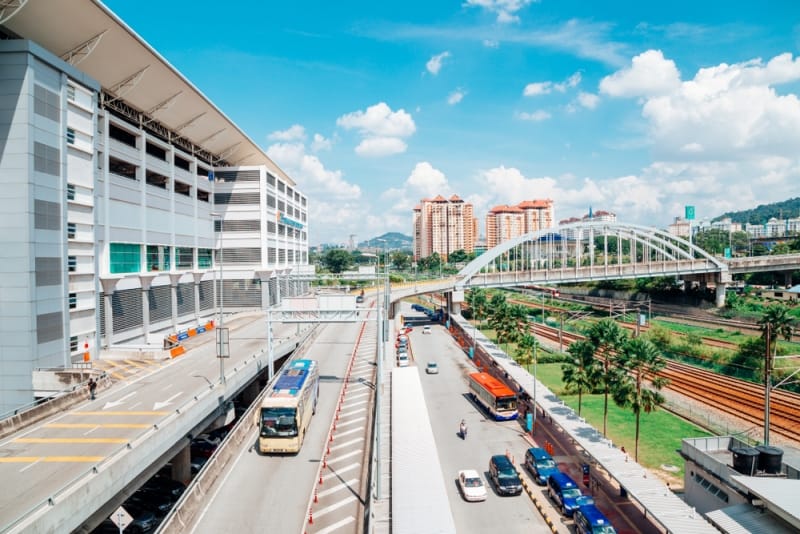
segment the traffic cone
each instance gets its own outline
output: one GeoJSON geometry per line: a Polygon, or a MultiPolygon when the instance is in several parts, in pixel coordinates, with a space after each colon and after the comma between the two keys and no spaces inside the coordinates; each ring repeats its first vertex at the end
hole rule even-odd
{"type": "Polygon", "coordinates": [[[309,509],[309,519],[308,523],[311,524],[313,524],[313,513],[311,509],[309,509]]]}

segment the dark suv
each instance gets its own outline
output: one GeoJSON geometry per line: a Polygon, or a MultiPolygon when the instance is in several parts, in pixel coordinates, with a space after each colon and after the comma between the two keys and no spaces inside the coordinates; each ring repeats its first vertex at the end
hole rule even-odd
{"type": "Polygon", "coordinates": [[[522,491],[522,482],[515,467],[505,455],[495,455],[491,457],[489,464],[489,471],[490,477],[498,493],[502,495],[519,495],[522,491]]]}

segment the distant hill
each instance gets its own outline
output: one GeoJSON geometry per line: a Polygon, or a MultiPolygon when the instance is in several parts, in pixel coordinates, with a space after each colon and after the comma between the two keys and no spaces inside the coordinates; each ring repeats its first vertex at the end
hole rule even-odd
{"type": "Polygon", "coordinates": [[[391,250],[396,250],[411,249],[413,245],[413,238],[398,232],[389,232],[382,235],[358,243],[358,248],[375,248],[380,249],[385,246],[391,250]],[[386,241],[385,245],[382,240],[386,241]]]}
{"type": "Polygon", "coordinates": [[[756,224],[765,224],[770,218],[783,219],[792,218],[800,216],[800,197],[772,204],[760,205],[754,209],[725,213],[713,219],[712,222],[718,221],[725,218],[730,218],[732,222],[756,224]]]}

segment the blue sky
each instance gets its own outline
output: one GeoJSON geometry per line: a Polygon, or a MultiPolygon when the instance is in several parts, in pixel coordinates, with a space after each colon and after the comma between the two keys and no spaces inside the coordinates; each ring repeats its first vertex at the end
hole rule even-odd
{"type": "Polygon", "coordinates": [[[675,0],[668,2],[559,0],[363,1],[237,1],[224,4],[202,0],[140,1],[108,0],[106,4],[202,91],[290,174],[310,200],[310,243],[346,242],[352,233],[360,241],[391,230],[411,234],[412,208],[421,198],[455,194],[473,203],[482,228],[486,212],[495,205],[545,198],[554,200],[556,219],[585,215],[589,209],[614,211],[620,221],[664,228],[693,204],[698,220],[800,195],[800,60],[800,1],[736,2],[675,0]]]}

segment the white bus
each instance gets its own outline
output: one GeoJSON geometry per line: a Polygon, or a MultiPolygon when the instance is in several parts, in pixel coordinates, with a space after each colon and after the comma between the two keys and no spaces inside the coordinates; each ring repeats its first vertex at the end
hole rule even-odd
{"type": "Polygon", "coordinates": [[[261,453],[296,453],[300,450],[312,416],[315,412],[319,391],[319,374],[317,361],[300,359],[291,361],[269,388],[255,414],[255,423],[259,428],[259,449],[261,453]]]}

